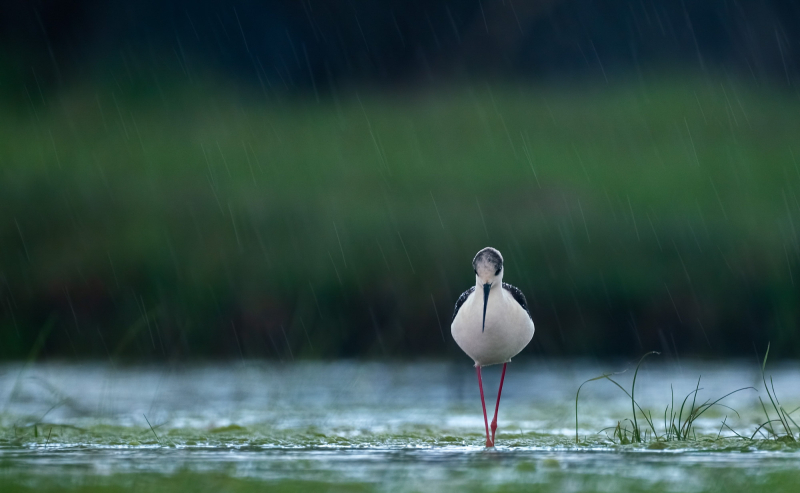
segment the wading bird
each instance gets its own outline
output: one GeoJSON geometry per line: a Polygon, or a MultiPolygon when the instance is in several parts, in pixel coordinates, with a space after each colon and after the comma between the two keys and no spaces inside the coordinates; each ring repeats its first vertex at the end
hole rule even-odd
{"type": "Polygon", "coordinates": [[[504,272],[502,256],[498,250],[488,247],[479,251],[473,260],[476,284],[461,295],[456,303],[451,326],[451,332],[456,342],[465,353],[474,360],[477,373],[486,430],[486,447],[493,447],[497,425],[497,417],[507,362],[527,346],[534,334],[534,325],[524,296],[519,289],[502,281],[504,272]],[[491,424],[491,437],[490,435],[482,384],[481,367],[503,363],[494,417],[491,424]]]}

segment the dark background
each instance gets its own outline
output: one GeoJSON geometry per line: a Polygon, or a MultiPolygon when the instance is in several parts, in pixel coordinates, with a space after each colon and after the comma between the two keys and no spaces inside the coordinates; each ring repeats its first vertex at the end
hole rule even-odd
{"type": "Polygon", "coordinates": [[[672,356],[751,356],[772,341],[774,355],[797,357],[800,345],[798,218],[800,214],[798,67],[800,8],[797,2],[524,1],[405,1],[147,2],[11,1],[0,6],[0,131],[0,357],[14,359],[39,357],[151,359],[214,357],[431,357],[460,355],[448,333],[453,302],[473,281],[469,261],[487,243],[506,253],[506,280],[523,288],[538,329],[529,352],[542,355],[612,357],[658,349],[672,356]]]}
{"type": "Polygon", "coordinates": [[[446,82],[464,76],[498,79],[523,77],[527,80],[583,80],[587,77],[627,76],[652,69],[733,73],[760,82],[775,81],[790,86],[797,72],[797,35],[800,24],[800,7],[793,1],[738,2],[734,1],[705,1],[693,2],[553,0],[545,1],[478,1],[429,2],[417,1],[283,1],[261,2],[160,1],[122,2],[86,1],[14,1],[4,2],[1,21],[5,78],[51,88],[109,74],[109,67],[122,68],[144,78],[148,72],[177,71],[199,75],[214,74],[279,91],[317,91],[321,96],[342,87],[368,85],[399,90],[430,81],[446,82]]]}

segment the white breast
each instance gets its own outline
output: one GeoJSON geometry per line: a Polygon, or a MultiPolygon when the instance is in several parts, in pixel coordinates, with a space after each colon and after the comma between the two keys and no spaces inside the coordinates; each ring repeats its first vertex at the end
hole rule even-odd
{"type": "Polygon", "coordinates": [[[501,285],[491,290],[487,305],[485,327],[482,332],[483,312],[483,290],[478,288],[469,296],[459,310],[451,326],[451,332],[456,342],[463,351],[474,360],[477,367],[508,362],[530,342],[534,333],[534,325],[528,314],[514,298],[501,285]]]}

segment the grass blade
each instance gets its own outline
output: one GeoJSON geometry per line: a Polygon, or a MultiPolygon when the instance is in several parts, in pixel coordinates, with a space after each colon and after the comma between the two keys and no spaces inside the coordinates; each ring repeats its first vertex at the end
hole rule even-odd
{"type": "Polygon", "coordinates": [[[149,421],[146,416],[146,415],[143,414],[143,415],[156,439],[160,446],[161,443],[159,438],[149,421]]]}
{"type": "Polygon", "coordinates": [[[578,424],[578,400],[580,391],[583,386],[587,383],[605,378],[615,374],[616,373],[611,373],[607,374],[604,374],[587,380],[582,383],[579,387],[576,393],[575,406],[576,433],[576,437],[575,439],[577,444],[579,443],[578,424]]]}

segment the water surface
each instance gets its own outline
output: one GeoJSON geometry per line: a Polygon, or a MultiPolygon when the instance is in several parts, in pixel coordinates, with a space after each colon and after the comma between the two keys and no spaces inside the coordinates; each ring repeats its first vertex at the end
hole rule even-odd
{"type": "MultiPolygon", "coordinates": [[[[467,363],[362,363],[358,362],[273,364],[261,362],[159,366],[125,366],[105,364],[0,365],[0,478],[14,489],[91,489],[248,490],[252,488],[405,491],[478,490],[610,491],[627,490],[697,491],[759,489],[791,491],[800,480],[800,449],[789,441],[747,439],[766,418],[758,397],[768,401],[755,360],[707,363],[695,361],[652,362],[645,365],[637,378],[636,399],[653,414],[657,433],[663,433],[663,413],[675,394],[676,408],[701,380],[698,403],[744,387],[755,386],[731,395],[697,421],[696,438],[685,442],[621,444],[606,429],[631,416],[631,402],[621,390],[605,380],[588,383],[581,392],[577,444],[575,434],[575,393],[582,382],[601,373],[626,369],[627,363],[542,361],[510,364],[503,391],[496,450],[483,447],[483,420],[474,369],[467,363]]],[[[788,363],[767,367],[782,406],[789,412],[800,405],[800,364],[788,363]]],[[[484,369],[488,412],[493,410],[500,367],[484,369]]],[[[632,369],[614,378],[630,389],[632,369]]]]}

